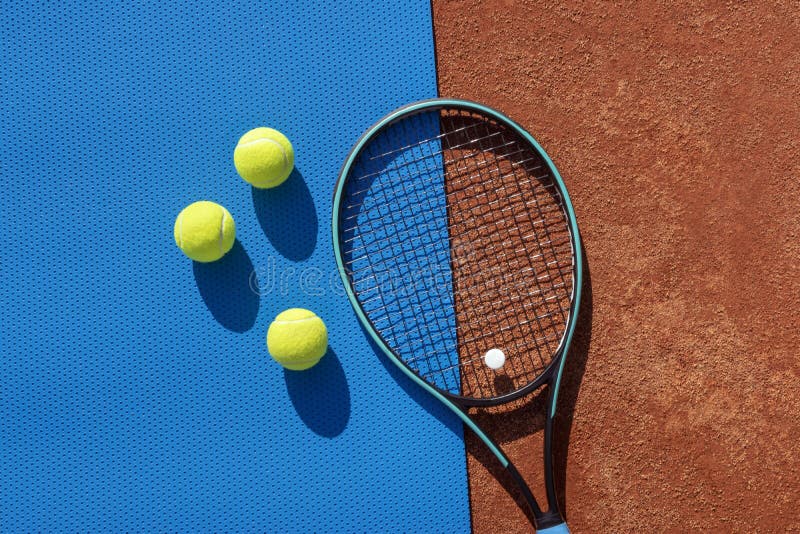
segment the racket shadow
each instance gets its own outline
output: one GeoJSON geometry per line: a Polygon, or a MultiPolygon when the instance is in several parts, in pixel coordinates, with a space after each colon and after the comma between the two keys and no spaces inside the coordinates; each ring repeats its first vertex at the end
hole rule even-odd
{"type": "Polygon", "coordinates": [[[461,421],[452,411],[413,381],[400,370],[374,341],[369,333],[359,320],[359,326],[372,349],[376,354],[380,362],[393,379],[403,390],[412,399],[453,433],[460,438],[466,434],[461,421]]]}
{"type": "MultiPolygon", "coordinates": [[[[576,328],[567,358],[559,392],[553,435],[553,460],[554,478],[558,500],[563,516],[567,519],[567,504],[565,499],[566,477],[569,443],[573,423],[574,411],[586,366],[590,347],[593,313],[591,279],[585,251],[582,247],[584,253],[582,299],[576,328]]],[[[505,406],[471,411],[472,417],[481,427],[492,435],[501,446],[535,434],[544,430],[547,401],[547,391],[544,387],[531,396],[505,406]]],[[[503,487],[532,522],[533,516],[517,485],[481,440],[466,432],[467,452],[484,467],[503,487]]],[[[513,455],[524,477],[535,488],[543,478],[541,471],[541,448],[532,448],[527,461],[513,455]]]]}
{"type": "Polygon", "coordinates": [[[564,518],[567,518],[566,487],[566,478],[569,442],[574,420],[574,411],[588,361],[592,332],[592,322],[593,308],[591,278],[585,247],[582,246],[583,260],[583,273],[582,300],[579,316],[561,384],[558,399],[557,414],[554,424],[553,442],[554,446],[554,476],[558,498],[564,518]]]}

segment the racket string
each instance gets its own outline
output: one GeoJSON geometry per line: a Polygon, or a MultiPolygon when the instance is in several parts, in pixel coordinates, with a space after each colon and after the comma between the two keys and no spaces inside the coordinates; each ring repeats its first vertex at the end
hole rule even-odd
{"type": "MultiPolygon", "coordinates": [[[[429,159],[429,156],[424,157],[409,161],[404,161],[403,163],[396,166],[396,170],[399,171],[422,162],[429,159]]],[[[428,174],[412,173],[404,173],[400,175],[405,179],[413,180],[420,179],[428,174]]],[[[421,180],[422,183],[431,183],[442,177],[440,175],[431,177],[426,180],[421,180]]],[[[368,186],[367,188],[354,191],[350,194],[354,195],[370,191],[368,186]]],[[[515,165],[522,165],[531,161],[540,161],[537,159],[533,158],[527,161],[523,160],[515,163],[515,165]]],[[[456,160],[444,160],[441,162],[441,166],[454,164],[456,160]]],[[[435,156],[444,155],[445,151],[439,151],[437,152],[433,152],[430,156],[435,156]]],[[[474,157],[478,155],[477,151],[469,156],[474,157]]],[[[539,169],[543,168],[543,164],[536,167],[539,169]]],[[[362,180],[366,180],[368,178],[365,176],[362,180]]],[[[383,174],[380,172],[376,173],[376,175],[383,174]]]]}
{"type": "MultiPolygon", "coordinates": [[[[538,237],[537,224],[530,220],[532,216],[529,203],[523,203],[523,207],[513,202],[518,198],[522,200],[526,196],[521,183],[525,179],[518,179],[518,172],[522,166],[511,165],[511,173],[504,173],[501,167],[502,159],[502,148],[486,147],[485,141],[488,137],[489,123],[481,122],[485,132],[480,132],[476,141],[478,148],[477,152],[480,156],[480,161],[476,162],[471,159],[456,160],[456,172],[460,177],[468,173],[471,177],[476,171],[480,179],[476,182],[482,189],[487,189],[486,183],[495,187],[495,193],[498,198],[502,198],[511,212],[518,212],[523,218],[527,217],[531,223],[530,227],[538,237]],[[482,170],[488,167],[490,175],[494,171],[503,178],[499,181],[487,180],[482,170]],[[515,192],[508,191],[508,185],[514,186],[515,192]],[[505,180],[509,176],[513,176],[512,180],[505,180]],[[460,162],[462,169],[458,169],[460,162]],[[490,154],[495,157],[489,158],[490,154]]],[[[514,325],[509,326],[494,330],[495,334],[499,336],[504,346],[516,345],[513,341],[512,330],[517,330],[525,325],[536,325],[535,329],[544,332],[548,327],[555,330],[555,334],[552,338],[560,338],[554,316],[555,312],[531,315],[531,306],[513,306],[513,303],[503,302],[511,305],[514,316],[521,316],[525,319],[518,319],[514,325]]],[[[533,355],[530,349],[521,353],[528,355],[530,359],[528,368],[538,370],[544,368],[555,351],[547,335],[541,338],[534,337],[532,344],[539,358],[538,362],[533,361],[533,355]]],[[[509,235],[515,230],[519,233],[518,218],[509,223],[508,219],[496,211],[488,214],[495,234],[499,234],[503,226],[509,235]]],[[[494,386],[494,382],[477,383],[474,376],[462,374],[462,385],[464,389],[464,394],[470,396],[475,395],[472,390],[494,386]]],[[[473,319],[469,324],[474,324],[474,318],[484,314],[480,313],[486,306],[478,307],[470,300],[457,307],[457,316],[460,310],[463,315],[473,319]]],[[[474,344],[472,339],[463,337],[458,341],[461,352],[460,357],[462,362],[476,362],[475,358],[469,358],[470,352],[475,353],[469,348],[474,344]]],[[[459,180],[454,180],[447,183],[451,186],[450,191],[459,191],[463,194],[467,193],[459,180]]],[[[545,218],[537,195],[530,195],[535,203],[536,211],[540,218],[545,218]]],[[[515,142],[509,142],[500,130],[501,147],[513,147],[515,142]]],[[[464,231],[469,234],[470,226],[474,226],[473,220],[459,220],[465,228],[464,231]]],[[[547,254],[537,239],[534,244],[539,250],[538,257],[543,257],[547,254]]],[[[524,255],[528,260],[529,268],[533,273],[537,270],[529,255],[524,255]]],[[[559,304],[560,320],[564,321],[563,312],[560,305],[560,299],[554,299],[559,304]]],[[[516,148],[508,152],[514,155],[521,152],[525,149],[516,148]]],[[[549,266],[549,262],[545,262],[544,267],[551,278],[552,276],[549,266]]],[[[455,281],[463,280],[463,276],[454,272],[455,281]]],[[[491,308],[496,292],[487,299],[491,308]]],[[[479,233],[484,224],[477,224],[479,233]]],[[[512,358],[511,363],[516,362],[517,358],[512,358]]],[[[466,283],[474,283],[469,278],[466,283]]],[[[450,209],[452,214],[458,211],[450,209]]],[[[515,374],[519,375],[519,371],[515,369],[515,374]]],[[[492,235],[489,242],[493,244],[492,235]]]]}
{"type": "MultiPolygon", "coordinates": [[[[373,274],[367,277],[362,278],[357,282],[352,282],[352,286],[355,292],[359,297],[371,291],[382,291],[386,289],[392,290],[392,286],[387,286],[392,282],[388,278],[386,282],[381,282],[378,277],[378,274],[373,274]],[[371,279],[373,279],[378,283],[374,285],[368,285],[363,289],[359,289],[358,284],[371,279]]],[[[547,289],[557,290],[566,286],[563,283],[554,285],[549,288],[540,288],[533,292],[522,295],[522,297],[529,296],[534,296],[544,294],[547,289]]],[[[453,290],[453,294],[457,296],[462,296],[462,294],[470,294],[476,291],[471,286],[464,290],[453,290]]],[[[545,281],[552,276],[548,273],[537,277],[537,280],[545,281]]],[[[362,304],[370,304],[375,297],[362,299],[362,304]]],[[[370,308],[374,311],[382,311],[382,308],[370,308]]],[[[416,290],[423,294],[428,293],[427,289],[422,291],[416,290]]],[[[354,278],[352,271],[347,277],[354,278]]],[[[366,268],[362,271],[369,270],[373,272],[370,268],[366,268]]],[[[381,271],[381,273],[387,273],[390,271],[381,271]]],[[[533,271],[531,267],[526,270],[533,271]]],[[[506,289],[507,285],[501,288],[506,289]]],[[[519,272],[523,274],[525,270],[519,272]]]]}
{"type": "MultiPolygon", "coordinates": [[[[423,144],[429,144],[435,141],[439,141],[445,137],[450,136],[457,133],[461,133],[471,128],[476,128],[480,126],[479,122],[474,124],[471,124],[455,130],[449,131],[443,134],[436,135],[414,143],[400,146],[386,152],[380,153],[375,156],[369,158],[370,160],[374,160],[378,158],[398,153],[401,153],[419,146],[423,144]]],[[[489,135],[492,136],[499,135],[499,131],[489,135]]],[[[463,145],[466,146],[472,142],[471,140],[463,145]]],[[[356,179],[362,179],[362,177],[356,177],[356,179]]]]}
{"type": "Polygon", "coordinates": [[[351,286],[377,331],[398,356],[436,387],[466,396],[489,397],[506,393],[509,387],[518,389],[536,378],[544,370],[561,344],[569,315],[575,261],[568,221],[559,190],[538,152],[505,127],[474,113],[444,111],[407,117],[389,127],[385,133],[364,146],[348,182],[340,217],[342,242],[348,251],[343,258],[351,286]],[[502,370],[489,372],[482,362],[482,352],[495,347],[506,349],[510,356],[502,370]],[[439,286],[426,287],[425,277],[442,281],[439,286]],[[390,280],[388,287],[381,283],[382,277],[390,280]],[[499,386],[497,377],[507,378],[499,386]],[[447,309],[454,310],[454,321],[447,309]]]}
{"type": "MultiPolygon", "coordinates": [[[[501,346],[508,352],[511,348],[520,349],[518,341],[511,335],[510,328],[497,328],[490,324],[481,324],[487,314],[487,305],[475,305],[474,301],[462,299],[456,310],[457,316],[461,315],[461,322],[467,322],[469,334],[459,336],[459,358],[462,365],[474,364],[479,359],[469,355],[477,353],[475,340],[485,340],[487,329],[493,341],[499,337],[501,346]],[[477,336],[473,331],[473,324],[477,330],[477,336]]],[[[477,162],[470,159],[457,160],[453,167],[457,176],[475,176],[475,171],[479,180],[474,184],[481,188],[484,195],[488,195],[486,181],[481,175],[481,168],[491,165],[483,152],[477,151],[483,161],[477,162]],[[474,169],[470,169],[470,163],[474,164],[474,169]]],[[[476,376],[462,373],[462,387],[466,395],[473,396],[472,391],[479,387],[493,388],[495,381],[487,378],[485,367],[477,366],[483,371],[480,382],[476,376]]],[[[457,233],[468,233],[473,211],[471,204],[467,210],[450,210],[451,220],[456,220],[457,233]]],[[[473,277],[466,278],[462,268],[454,271],[454,287],[464,283],[467,287],[474,285],[475,281],[473,277]]],[[[450,182],[450,191],[467,197],[468,193],[462,185],[461,181],[456,179],[450,182]]],[[[539,368],[529,348],[524,347],[516,353],[527,355],[530,360],[527,368],[539,368]]],[[[497,219],[491,218],[491,234],[499,234],[500,226],[497,219]]],[[[513,375],[518,376],[520,372],[518,368],[518,358],[510,358],[509,362],[513,368],[513,375]]],[[[533,343],[541,364],[543,359],[538,343],[533,343]]],[[[491,192],[499,199],[501,195],[497,189],[491,192]]],[[[500,168],[497,167],[498,175],[504,176],[500,168]]],[[[512,310],[515,317],[520,310],[512,310]]],[[[484,246],[484,250],[490,251],[491,247],[484,246]]],[[[505,200],[512,200],[507,195],[505,200]]],[[[470,204],[475,200],[473,195],[470,204]]],[[[494,307],[491,301],[488,306],[494,307]]],[[[500,185],[504,186],[502,179],[500,185]]],[[[495,244],[490,240],[490,245],[495,244]]]]}
{"type": "MultiPolygon", "coordinates": [[[[393,235],[367,243],[357,247],[353,247],[352,252],[370,249],[380,243],[393,243],[398,237],[408,237],[408,230],[406,229],[399,229],[393,235]],[[406,234],[400,233],[405,230],[406,234]]],[[[556,225],[561,222],[543,219],[541,219],[535,222],[536,225],[546,225],[544,224],[556,225]]],[[[425,230],[429,229],[429,224],[423,224],[415,226],[414,230],[425,230]]],[[[351,259],[346,263],[352,264],[363,258],[361,256],[351,259]]],[[[491,243],[494,248],[501,247],[507,243],[504,242],[499,244],[491,243]]],[[[537,237],[534,232],[523,237],[526,239],[533,237],[537,237]]],[[[566,243],[569,239],[564,239],[559,243],[553,245],[558,246],[566,243]]],[[[356,237],[343,240],[343,242],[348,243],[356,239],[356,237]]],[[[447,229],[452,229],[456,225],[448,225],[447,229]]],[[[424,246],[429,246],[429,243],[424,246]]],[[[537,257],[542,256],[537,254],[537,257]]]]}
{"type": "MultiPolygon", "coordinates": [[[[377,220],[368,217],[371,226],[380,223],[389,228],[397,228],[398,224],[405,228],[405,218],[401,210],[392,209],[388,211],[377,220]],[[386,225],[387,214],[390,224],[386,225]]],[[[438,343],[442,342],[442,332],[447,332],[449,325],[445,324],[443,328],[439,325],[440,318],[438,314],[433,314],[433,323],[427,321],[428,339],[429,342],[438,343]],[[432,332],[429,331],[433,324],[438,328],[432,332]]],[[[417,206],[420,205],[419,195],[414,191],[410,191],[410,182],[401,181],[399,184],[405,199],[417,206]]],[[[437,368],[446,368],[451,363],[449,358],[444,361],[448,362],[443,366],[441,358],[444,356],[438,351],[431,351],[433,356],[429,353],[427,361],[428,365],[437,368]]],[[[406,303],[406,307],[411,303],[411,309],[428,309],[423,300],[423,295],[413,291],[409,291],[410,302],[406,303]]],[[[398,324],[406,334],[413,332],[417,327],[404,312],[400,317],[398,324]]],[[[372,258],[382,259],[386,259],[383,255],[385,249],[379,248],[376,255],[374,249],[372,253],[367,255],[372,268],[372,258]]],[[[382,189],[381,205],[391,205],[388,196],[388,189],[382,189]]],[[[387,303],[385,294],[379,292],[379,296],[383,308],[385,309],[389,306],[396,306],[396,303],[387,303]]],[[[399,168],[396,160],[390,163],[386,171],[387,173],[396,172],[399,168]]],[[[457,371],[453,370],[452,377],[448,382],[458,379],[457,371]]],[[[440,218],[444,216],[443,212],[436,214],[431,208],[429,215],[436,215],[440,218]]],[[[379,157],[375,155],[371,155],[368,159],[374,161],[379,157]]],[[[411,138],[408,132],[404,132],[403,138],[411,138]]],[[[445,350],[451,350],[451,347],[445,347],[445,350]]],[[[403,167],[409,166],[405,161],[403,167]]],[[[391,240],[390,245],[397,241],[391,240]]],[[[399,124],[406,126],[404,122],[399,124]]],[[[377,148],[377,144],[372,146],[377,148]]],[[[401,153],[405,154],[406,150],[401,153]]]]}
{"type": "MultiPolygon", "coordinates": [[[[510,318],[510,311],[503,315],[493,314],[488,314],[483,316],[485,320],[482,322],[482,326],[486,326],[488,320],[489,325],[500,323],[503,320],[510,318]]],[[[412,342],[404,344],[393,344],[396,348],[401,350],[413,346],[414,341],[424,342],[426,340],[421,336],[417,336],[410,338],[412,342]]],[[[472,343],[489,338],[490,334],[485,334],[474,337],[461,339],[461,343],[472,343]]],[[[379,331],[382,335],[394,331],[394,325],[379,331]]],[[[493,335],[499,331],[510,330],[512,326],[507,326],[499,328],[490,335],[493,335]]],[[[541,341],[549,341],[544,337],[532,338],[534,343],[541,341]]],[[[396,341],[398,338],[392,335],[386,335],[386,339],[396,341]]],[[[548,313],[537,316],[538,320],[552,314],[548,313]]],[[[405,362],[410,363],[417,361],[417,358],[410,358],[405,362]]],[[[404,338],[409,339],[407,335],[410,331],[403,331],[404,338]]],[[[528,321],[521,321],[516,324],[528,324],[528,321]]],[[[416,329],[412,332],[421,333],[420,329],[416,329]]],[[[457,326],[458,332],[464,328],[457,326]]],[[[417,311],[421,311],[421,308],[413,308],[417,311]]],[[[384,320],[391,320],[388,317],[384,320]]],[[[401,315],[397,313],[395,316],[401,315]]],[[[529,306],[532,308],[536,306],[529,306]]]]}
{"type": "MultiPolygon", "coordinates": [[[[551,243],[552,237],[545,227],[546,225],[537,226],[533,219],[530,210],[525,209],[522,215],[527,215],[530,225],[538,235],[538,230],[543,229],[546,235],[547,241],[551,243]]],[[[541,255],[545,255],[544,246],[545,239],[538,238],[535,243],[541,255]]],[[[537,196],[532,196],[533,200],[536,205],[537,213],[541,215],[544,211],[537,196]]],[[[521,197],[523,195],[521,187],[517,180],[510,181],[516,188],[521,197]]],[[[558,329],[552,314],[545,316],[550,318],[549,323],[551,328],[558,329]]],[[[560,301],[556,299],[556,303],[559,304],[559,310],[561,313],[562,324],[565,324],[564,311],[560,305],[560,301]]],[[[550,263],[545,262],[544,265],[545,271],[551,274],[550,263]]],[[[554,347],[547,345],[552,355],[555,353],[554,347]]],[[[560,275],[563,283],[564,281],[561,270],[555,271],[560,275]]],[[[541,328],[542,326],[539,317],[535,317],[541,328]]],[[[566,221],[566,214],[562,212],[563,221],[566,221]]],[[[556,256],[556,251],[551,247],[550,251],[556,256]]],[[[501,133],[501,139],[504,139],[504,135],[501,133]]],[[[530,261],[530,256],[526,256],[530,261]]],[[[514,171],[516,175],[516,169],[514,171]]]]}
{"type": "MultiPolygon", "coordinates": [[[[512,269],[501,269],[495,268],[492,272],[496,271],[499,275],[486,277],[486,271],[480,269],[471,274],[471,283],[466,285],[466,289],[482,286],[495,287],[496,291],[507,293],[512,288],[523,285],[515,281],[515,277],[529,273],[535,274],[535,268],[528,266],[518,270],[512,269]],[[486,283],[481,282],[484,278],[488,279],[486,283]],[[492,284],[499,281],[501,284],[492,284]]],[[[379,271],[375,271],[374,264],[359,270],[350,271],[347,276],[359,282],[353,284],[354,289],[359,295],[365,305],[379,297],[364,297],[364,295],[374,291],[394,290],[390,283],[388,274],[381,280],[378,273],[390,273],[387,268],[381,265],[379,271]],[[375,280],[374,285],[364,284],[369,280],[375,280]],[[368,271],[366,277],[361,273],[368,271]]],[[[431,291],[424,282],[438,276],[442,272],[433,272],[429,273],[414,273],[430,275],[418,278],[418,282],[414,284],[410,289],[423,294],[431,291]],[[425,288],[420,291],[420,287],[425,288]]],[[[494,248],[494,242],[484,250],[486,255],[494,255],[501,260],[506,258],[507,254],[503,252],[497,253],[494,248]]],[[[516,255],[506,263],[506,267],[516,267],[515,263],[519,263],[519,257],[516,255]]],[[[452,291],[456,297],[468,295],[470,291],[465,292],[455,287],[452,291]]],[[[537,282],[541,283],[551,276],[551,274],[536,276],[537,282]]],[[[544,290],[522,294],[522,297],[529,297],[541,294],[544,290]]],[[[547,262],[548,267],[561,269],[562,265],[556,265],[556,261],[547,262]]],[[[434,291],[448,291],[448,287],[435,286],[434,291]]],[[[477,257],[475,261],[466,264],[470,266],[476,264],[483,258],[477,257]]],[[[353,264],[364,258],[360,257],[348,263],[353,264]]],[[[436,242],[423,247],[439,246],[436,242]]],[[[524,247],[514,251],[520,253],[525,251],[524,247]]],[[[542,253],[531,258],[543,257],[542,253]]],[[[557,288],[564,287],[564,284],[554,286],[557,288]]],[[[515,299],[512,295],[512,300],[518,300],[520,296],[515,299]]],[[[546,297],[545,302],[553,297],[546,297]]],[[[379,308],[372,311],[383,311],[379,308]]],[[[567,245],[563,241],[560,246],[567,245]]],[[[509,240],[503,243],[513,243],[509,240]]]]}
{"type": "MultiPolygon", "coordinates": [[[[417,180],[422,183],[432,184],[441,179],[441,175],[431,177],[426,180],[421,178],[431,175],[428,173],[413,173],[401,175],[404,180],[417,180]]],[[[554,183],[546,184],[542,183],[541,187],[552,189],[552,194],[559,195],[554,183]]],[[[364,189],[351,192],[353,196],[370,192],[370,187],[364,189]]],[[[549,178],[549,173],[541,176],[536,176],[532,176],[539,181],[544,180],[549,178]]],[[[516,163],[513,165],[521,165],[531,161],[539,161],[532,158],[529,160],[524,160],[516,163]]],[[[365,207],[362,205],[354,204],[344,206],[345,209],[350,209],[356,207],[365,207]]],[[[349,220],[358,216],[358,212],[352,216],[344,218],[342,220],[349,220]]],[[[395,168],[395,170],[409,166],[407,165],[400,165],[395,168]]],[[[533,170],[541,169],[544,165],[537,165],[533,170]]],[[[449,165],[455,163],[455,161],[444,162],[449,165]]],[[[474,178],[470,176],[466,176],[465,179],[474,178]]],[[[446,193],[446,196],[453,196],[446,193]]],[[[490,172],[495,172],[495,169],[490,172]]]]}

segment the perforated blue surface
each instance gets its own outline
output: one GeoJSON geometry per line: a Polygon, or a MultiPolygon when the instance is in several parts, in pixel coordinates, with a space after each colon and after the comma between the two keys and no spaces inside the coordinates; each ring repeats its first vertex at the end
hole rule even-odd
{"type": "Polygon", "coordinates": [[[402,103],[436,95],[429,4],[398,0],[391,2],[350,2],[334,9],[329,2],[293,5],[289,2],[103,4],[84,2],[3,4],[0,23],[3,47],[0,170],[3,184],[0,280],[1,313],[0,406],[0,527],[7,531],[415,531],[459,532],[470,528],[461,425],[456,418],[382,358],[368,342],[345,298],[334,264],[329,227],[332,187],[351,143],[376,119],[402,103]],[[313,309],[328,322],[331,349],[318,366],[304,373],[284,372],[270,360],[263,342],[267,326],[277,313],[292,305],[313,309]],[[204,198],[222,203],[237,222],[238,242],[230,254],[216,264],[191,264],[172,243],[172,223],[183,206],[204,198]],[[236,176],[231,151],[242,132],[259,125],[278,127],[295,143],[297,170],[281,188],[255,192],[236,176]]]}

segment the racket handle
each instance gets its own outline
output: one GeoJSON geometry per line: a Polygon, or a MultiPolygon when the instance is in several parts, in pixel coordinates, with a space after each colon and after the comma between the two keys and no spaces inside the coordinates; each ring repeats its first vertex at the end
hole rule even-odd
{"type": "Polygon", "coordinates": [[[565,522],[560,524],[549,527],[542,529],[536,530],[537,534],[569,534],[569,530],[565,522]]]}

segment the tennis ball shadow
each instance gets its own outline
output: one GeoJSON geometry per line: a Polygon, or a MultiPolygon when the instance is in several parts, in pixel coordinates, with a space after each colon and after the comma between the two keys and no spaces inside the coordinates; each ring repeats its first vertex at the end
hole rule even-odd
{"type": "Polygon", "coordinates": [[[515,389],[514,384],[512,380],[508,375],[504,374],[496,374],[493,381],[495,389],[495,391],[512,391],[515,389]]]}
{"type": "Polygon", "coordinates": [[[576,406],[589,356],[592,338],[593,306],[593,290],[588,256],[585,248],[582,244],[583,260],[583,281],[581,301],[574,336],[567,356],[558,398],[557,414],[554,422],[553,435],[553,467],[558,500],[561,505],[563,515],[567,518],[567,509],[566,496],[568,453],[576,406]]]}
{"type": "Polygon", "coordinates": [[[342,433],[348,424],[351,411],[350,392],[344,371],[334,350],[329,347],[326,353],[317,365],[304,371],[295,371],[284,369],[284,378],[290,399],[298,415],[307,427],[320,436],[332,438],[342,433]]]}
{"type": "Polygon", "coordinates": [[[380,362],[396,383],[402,388],[405,393],[458,437],[463,437],[463,426],[460,418],[442,403],[419,385],[412,381],[383,351],[372,338],[363,325],[359,322],[361,329],[380,362]]]}
{"type": "Polygon", "coordinates": [[[312,254],[316,244],[318,229],[318,220],[312,196],[299,170],[295,168],[284,183],[274,188],[264,189],[252,188],[252,199],[257,218],[268,240],[281,255],[293,261],[304,260],[312,254]]]}
{"type": "Polygon", "coordinates": [[[250,278],[254,270],[252,262],[238,239],[230,251],[218,261],[207,263],[193,262],[193,268],[195,280],[202,299],[214,318],[224,327],[235,332],[245,332],[253,326],[259,309],[259,295],[251,289],[250,278]]]}

